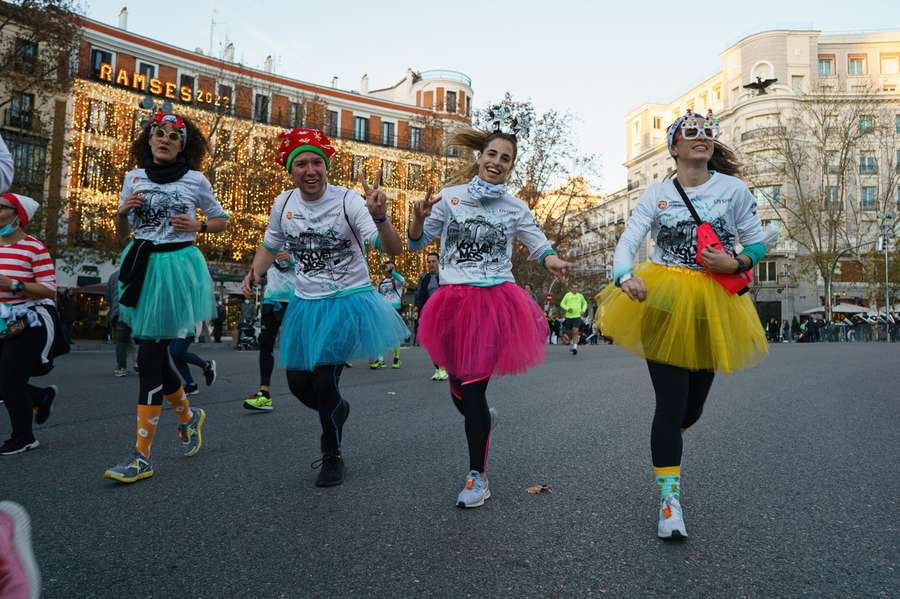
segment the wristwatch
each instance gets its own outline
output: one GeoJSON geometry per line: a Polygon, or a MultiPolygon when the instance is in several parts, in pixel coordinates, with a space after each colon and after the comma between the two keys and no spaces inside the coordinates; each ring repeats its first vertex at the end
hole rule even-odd
{"type": "Polygon", "coordinates": [[[621,287],[627,281],[633,278],[633,274],[630,272],[628,272],[619,277],[618,282],[617,280],[616,286],[621,287]]]}
{"type": "Polygon", "coordinates": [[[201,224],[199,232],[202,233],[206,233],[208,229],[208,222],[204,220],[201,224]]]}
{"type": "Polygon", "coordinates": [[[740,274],[751,269],[752,267],[752,259],[748,267],[745,262],[741,260],[740,255],[735,257],[738,263],[738,267],[733,271],[733,274],[740,274]]]}
{"type": "Polygon", "coordinates": [[[18,293],[22,292],[25,288],[25,283],[20,281],[12,280],[10,284],[10,288],[13,292],[18,293]]]}

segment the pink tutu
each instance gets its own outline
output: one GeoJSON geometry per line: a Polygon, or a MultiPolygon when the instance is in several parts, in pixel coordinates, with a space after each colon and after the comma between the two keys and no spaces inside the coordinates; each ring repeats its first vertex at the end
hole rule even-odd
{"type": "Polygon", "coordinates": [[[549,330],[546,318],[537,304],[528,294],[514,283],[509,282],[490,287],[482,287],[467,285],[442,285],[425,305],[420,318],[417,339],[428,350],[433,362],[445,368],[450,375],[465,382],[479,380],[487,377],[521,373],[545,361],[549,330]]]}

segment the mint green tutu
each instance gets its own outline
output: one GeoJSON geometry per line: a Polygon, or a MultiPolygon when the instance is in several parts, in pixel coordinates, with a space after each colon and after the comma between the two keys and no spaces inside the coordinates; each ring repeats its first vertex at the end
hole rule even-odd
{"type": "MultiPolygon", "coordinates": [[[[175,251],[151,254],[143,287],[136,307],[132,308],[120,305],[119,312],[121,321],[131,327],[133,337],[148,339],[174,339],[186,331],[193,332],[199,322],[216,318],[217,312],[212,282],[204,256],[195,245],[175,251]]],[[[130,242],[120,256],[119,264],[132,246],[130,242]]],[[[122,288],[121,283],[118,290],[121,296],[122,288]]]]}

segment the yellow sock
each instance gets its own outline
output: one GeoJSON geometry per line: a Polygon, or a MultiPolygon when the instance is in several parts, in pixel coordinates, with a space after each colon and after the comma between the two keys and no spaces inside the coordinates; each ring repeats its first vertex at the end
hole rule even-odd
{"type": "Polygon", "coordinates": [[[190,403],[181,386],[178,390],[171,394],[165,395],[165,399],[171,406],[178,418],[180,424],[186,424],[191,421],[193,415],[190,407],[190,403]]]}
{"type": "Polygon", "coordinates": [[[137,409],[137,423],[136,450],[149,460],[153,440],[158,424],[162,406],[158,405],[155,406],[138,404],[137,409]]]}

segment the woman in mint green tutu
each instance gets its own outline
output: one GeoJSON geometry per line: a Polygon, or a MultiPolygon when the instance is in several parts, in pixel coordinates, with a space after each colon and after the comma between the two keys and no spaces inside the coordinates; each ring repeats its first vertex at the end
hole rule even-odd
{"type": "Polygon", "coordinates": [[[211,279],[204,256],[194,244],[197,233],[212,233],[225,231],[228,216],[214,196],[210,183],[199,170],[208,149],[208,142],[201,132],[185,117],[160,112],[145,127],[131,148],[132,158],[138,167],[125,174],[116,223],[119,236],[124,239],[131,229],[133,236],[122,254],[119,282],[120,319],[130,327],[139,346],[137,361],[140,373],[140,387],[137,409],[137,434],[135,450],[123,463],[106,470],[105,477],[129,484],[153,475],[150,451],[164,399],[168,400],[179,419],[178,434],[185,457],[195,455],[202,446],[202,431],[206,416],[204,410],[191,408],[169,356],[168,345],[186,331],[193,332],[198,322],[215,318],[217,312],[211,279]],[[197,220],[197,209],[205,215],[205,221],[197,220]]]}

